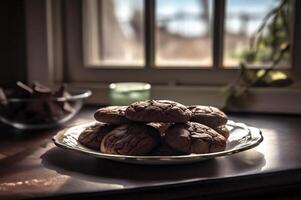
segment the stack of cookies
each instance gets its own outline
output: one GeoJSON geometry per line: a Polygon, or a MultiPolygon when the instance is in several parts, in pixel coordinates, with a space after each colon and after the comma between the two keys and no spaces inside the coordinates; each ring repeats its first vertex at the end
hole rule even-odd
{"type": "Polygon", "coordinates": [[[112,154],[131,155],[135,156],[140,155],[154,155],[163,156],[192,154],[190,153],[200,154],[216,152],[225,150],[226,141],[230,133],[226,127],[227,117],[223,112],[216,108],[211,106],[185,106],[177,102],[166,100],[149,100],[145,101],[136,102],[128,106],[111,106],[99,109],[95,112],[94,117],[98,122],[91,126],[86,128],[80,135],[78,139],[81,144],[89,148],[108,154],[112,154]]]}

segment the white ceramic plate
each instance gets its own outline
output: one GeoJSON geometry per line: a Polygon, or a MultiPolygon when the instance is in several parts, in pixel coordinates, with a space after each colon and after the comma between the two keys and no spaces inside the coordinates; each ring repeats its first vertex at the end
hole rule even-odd
{"type": "Polygon", "coordinates": [[[218,152],[214,153],[202,154],[195,154],[176,156],[133,156],[119,155],[105,154],[88,148],[82,145],[77,141],[79,135],[86,127],[91,125],[93,123],[88,123],[72,127],[73,128],[66,129],[59,132],[53,138],[54,143],[59,147],[69,150],[80,152],[92,156],[122,162],[140,164],[153,164],[157,165],[172,164],[180,164],[196,162],[204,160],[221,156],[225,156],[248,150],[255,147],[263,141],[263,137],[260,130],[254,127],[249,127],[242,123],[232,122],[234,121],[228,121],[227,126],[230,131],[230,135],[228,139],[227,144],[225,151],[218,152]]]}

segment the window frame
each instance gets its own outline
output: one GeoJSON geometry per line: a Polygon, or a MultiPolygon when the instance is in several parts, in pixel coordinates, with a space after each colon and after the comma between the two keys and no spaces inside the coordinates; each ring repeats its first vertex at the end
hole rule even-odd
{"type": "MultiPolygon", "coordinates": [[[[223,25],[217,24],[216,21],[223,18],[223,13],[219,12],[214,12],[213,20],[215,25],[211,28],[218,29],[211,31],[214,33],[213,37],[213,66],[211,67],[168,66],[156,67],[154,61],[155,51],[155,37],[154,33],[155,11],[155,1],[144,0],[145,10],[145,23],[149,23],[145,28],[145,64],[144,68],[136,68],[132,66],[120,66],[101,66],[101,68],[94,68],[93,66],[85,67],[81,64],[83,61],[81,53],[77,52],[76,56],[72,55],[68,56],[75,49],[82,49],[78,42],[76,45],[75,41],[80,41],[83,39],[81,33],[82,22],[80,18],[82,10],[81,9],[80,1],[65,1],[65,5],[60,5],[65,9],[62,15],[65,31],[64,39],[74,41],[72,42],[66,42],[70,44],[65,47],[65,56],[68,58],[65,60],[66,72],[65,80],[69,82],[98,82],[107,83],[117,81],[144,81],[156,84],[180,84],[194,85],[198,84],[213,85],[222,85],[230,82],[236,75],[237,69],[231,69],[221,68],[222,60],[223,42],[219,42],[223,39],[215,40],[214,38],[221,38],[222,29],[223,25]],[[78,58],[78,62],[73,62],[74,58],[78,58]],[[67,61],[72,56],[73,61],[67,61]]],[[[218,0],[213,9],[222,10],[224,6],[224,0],[218,0]]]]}
{"type": "MultiPolygon", "coordinates": [[[[65,54],[66,58],[64,63],[66,67],[65,74],[65,80],[69,82],[99,82],[106,83],[120,81],[145,81],[150,83],[157,84],[204,85],[223,85],[229,83],[235,78],[238,69],[229,67],[223,69],[224,21],[226,0],[215,0],[213,3],[213,24],[212,29],[213,37],[212,39],[213,63],[212,67],[208,66],[203,67],[181,66],[155,66],[155,0],[144,0],[145,12],[145,24],[149,24],[145,28],[145,48],[144,50],[145,64],[142,68],[135,66],[102,66],[98,68],[91,66],[83,66],[84,61],[82,49],[85,48],[83,42],[81,47],[77,41],[83,41],[82,28],[85,26],[82,20],[82,8],[81,1],[76,0],[74,1],[65,1],[61,6],[63,10],[62,17],[63,21],[64,33],[65,54]],[[78,51],[76,56],[72,55],[74,50],[78,51]],[[78,58],[77,62],[74,62],[74,57],[78,58]],[[73,61],[67,60],[72,57],[73,61]]],[[[290,71],[290,68],[285,71],[290,71]]]]}
{"type": "MultiPolygon", "coordinates": [[[[236,75],[236,69],[209,68],[181,67],[163,67],[158,68],[154,67],[154,52],[147,50],[155,48],[148,48],[148,46],[154,46],[154,37],[150,34],[154,31],[146,30],[146,49],[145,53],[146,57],[146,64],[144,68],[136,68],[114,67],[113,69],[110,67],[104,67],[95,69],[90,67],[84,68],[82,64],[83,60],[82,51],[82,43],[75,41],[82,41],[81,29],[82,27],[80,16],[81,16],[81,6],[80,1],[64,1],[66,2],[63,19],[65,30],[64,40],[65,44],[65,55],[67,59],[65,60],[66,72],[65,80],[69,82],[91,82],[106,83],[120,81],[145,81],[154,84],[180,84],[194,85],[198,84],[213,85],[222,85],[233,80],[236,75]],[[223,74],[217,73],[224,70],[223,74]],[[148,38],[153,38],[149,40],[148,38]]],[[[149,18],[153,19],[150,14],[145,13],[145,21],[149,18]]],[[[146,0],[145,6],[149,5],[151,1],[146,0]]],[[[145,26],[152,29],[153,25],[145,26]]]]}
{"type": "MultiPolygon", "coordinates": [[[[200,65],[187,66],[175,65],[155,65],[156,57],[156,24],[155,26],[156,18],[156,0],[143,0],[144,4],[144,24],[148,24],[145,26],[144,43],[144,59],[145,61],[143,65],[122,65],[114,64],[110,65],[102,64],[85,64],[86,52],[91,53],[91,44],[86,43],[92,43],[91,38],[91,36],[95,38],[93,43],[101,43],[100,35],[102,33],[99,30],[102,22],[98,21],[101,16],[99,10],[101,6],[97,0],[90,0],[88,1],[82,1],[82,24],[83,30],[94,28],[96,28],[100,34],[93,34],[89,32],[89,37],[86,35],[87,31],[83,31],[84,67],[99,69],[121,69],[119,68],[133,69],[149,67],[157,69],[159,68],[168,69],[202,69],[200,68],[209,69],[215,68],[226,69],[237,69],[238,66],[230,65],[224,67],[225,38],[226,12],[227,0],[212,0],[213,9],[211,18],[213,18],[210,33],[213,33],[212,36],[211,46],[212,54],[211,58],[212,62],[212,66],[200,65]],[[85,13],[88,6],[92,2],[93,6],[90,5],[90,13],[85,13]],[[94,19],[94,26],[89,25],[94,19]],[[94,15],[94,17],[85,17],[88,15],[94,15]],[[96,21],[95,16],[99,16],[96,21]]],[[[254,64],[253,63],[252,68],[257,69],[262,67],[262,65],[254,64]]],[[[96,45],[97,47],[95,51],[99,56],[100,54],[99,45],[96,45]]],[[[290,66],[280,66],[281,69],[285,70],[290,68],[290,66]]]]}
{"type": "MultiPolygon", "coordinates": [[[[120,66],[116,65],[109,65],[103,64],[99,65],[87,64],[85,57],[86,57],[85,52],[89,52],[92,45],[85,42],[91,39],[87,35],[95,37],[98,41],[99,44],[100,42],[99,34],[93,35],[91,32],[83,31],[84,63],[84,67],[88,68],[103,69],[131,69],[144,68],[167,69],[202,69],[200,68],[210,69],[214,66],[218,66],[213,64],[216,58],[212,58],[212,66],[208,66],[204,65],[200,66],[194,65],[195,66],[168,65],[164,65],[156,66],[155,62],[156,52],[156,24],[155,26],[156,18],[156,0],[143,0],[144,22],[144,40],[144,57],[144,64],[139,66],[135,65],[124,65],[120,66]]],[[[94,20],[93,24],[96,24],[98,30],[101,24],[91,17],[87,16],[87,14],[101,17],[101,13],[97,13],[100,7],[98,0],[90,0],[90,2],[86,1],[82,1],[82,18],[83,16],[82,24],[83,30],[86,30],[88,26],[92,26],[89,23],[94,20]],[[89,13],[85,13],[87,7],[90,7],[89,13]],[[93,6],[90,5],[93,4],[93,6]]],[[[222,48],[222,43],[218,42],[214,44],[214,41],[212,37],[212,51],[215,49],[222,48]],[[216,48],[213,48],[215,44],[216,48]]],[[[224,0],[219,0],[217,3],[216,7],[220,8],[224,0]]],[[[210,32],[215,33],[215,28],[220,29],[220,26],[213,27],[212,25],[210,32]]],[[[99,48],[95,48],[95,51],[101,52],[99,48]]],[[[98,55],[101,53],[97,53],[98,55]]]]}

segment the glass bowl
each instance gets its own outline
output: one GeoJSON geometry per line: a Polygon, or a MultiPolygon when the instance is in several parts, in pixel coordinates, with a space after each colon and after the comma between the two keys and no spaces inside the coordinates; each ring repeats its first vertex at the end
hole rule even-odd
{"type": "Polygon", "coordinates": [[[19,129],[45,129],[55,127],[60,125],[66,122],[76,115],[82,107],[84,99],[88,98],[92,93],[88,90],[73,90],[69,91],[70,95],[64,97],[30,98],[8,98],[0,101],[0,121],[19,129]]]}

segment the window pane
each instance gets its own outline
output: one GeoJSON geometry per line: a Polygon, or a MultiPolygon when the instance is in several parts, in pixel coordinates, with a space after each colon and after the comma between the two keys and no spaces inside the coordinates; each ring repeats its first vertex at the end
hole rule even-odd
{"type": "Polygon", "coordinates": [[[205,66],[207,67],[212,65],[212,43],[211,34],[212,10],[212,0],[156,0],[156,66],[205,66]]]}
{"type": "MultiPolygon", "coordinates": [[[[290,17],[290,13],[288,12],[289,5],[284,8],[284,15],[280,17],[275,25],[272,25],[272,20],[268,20],[266,28],[265,27],[262,32],[262,37],[255,37],[256,32],[263,22],[266,15],[278,6],[279,6],[282,1],[278,0],[227,0],[226,9],[225,35],[224,56],[224,67],[237,67],[241,61],[246,61],[249,67],[264,66],[268,66],[274,60],[273,56],[277,55],[276,49],[285,41],[289,40],[289,29],[291,25],[286,26],[285,21],[290,17]],[[254,55],[254,44],[256,43],[251,41],[256,41],[259,45],[258,51],[254,55]],[[278,34],[278,37],[273,36],[278,34]],[[253,39],[257,38],[257,40],[253,39]]],[[[282,62],[278,65],[281,67],[289,67],[289,53],[287,53],[282,62]]],[[[288,20],[290,24],[292,20],[288,20]]]]}
{"type": "Polygon", "coordinates": [[[84,6],[84,18],[86,25],[83,30],[86,36],[85,41],[86,42],[85,55],[87,65],[126,66],[133,66],[138,65],[142,66],[144,62],[144,50],[143,46],[144,36],[144,28],[143,23],[144,19],[143,6],[143,0],[86,0],[82,2],[87,6],[84,6]]]}

